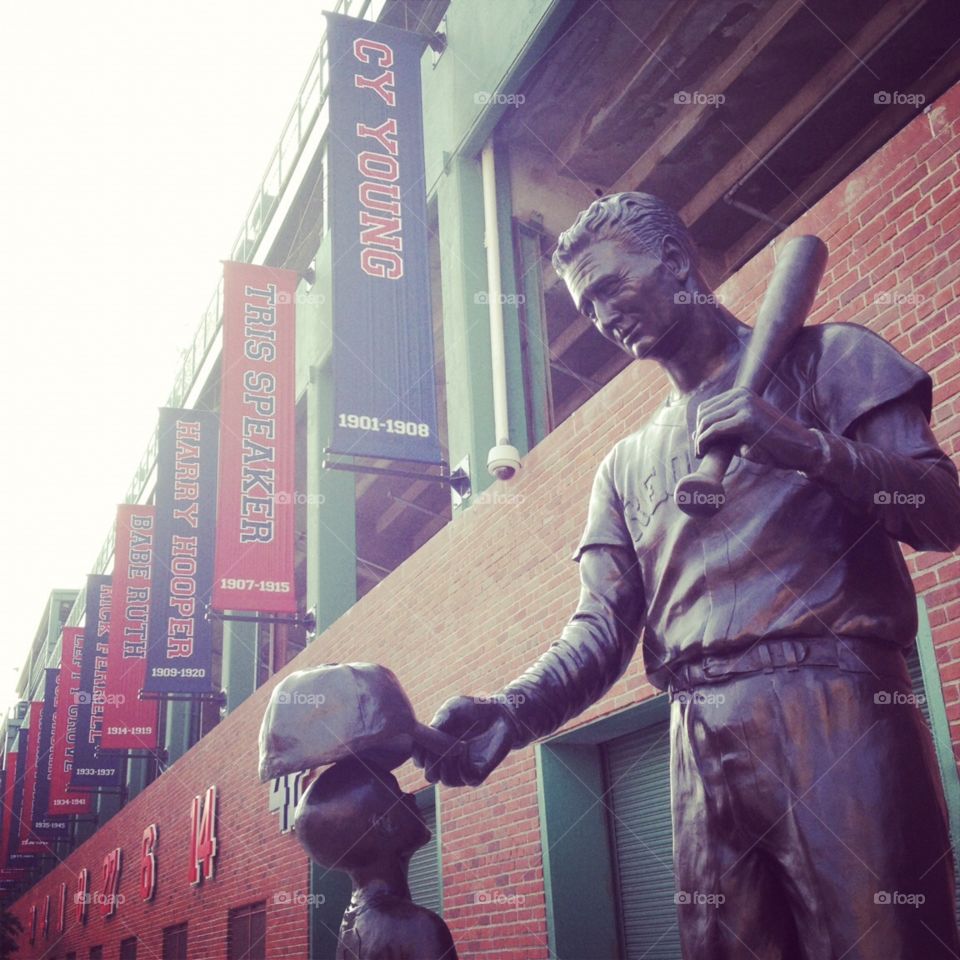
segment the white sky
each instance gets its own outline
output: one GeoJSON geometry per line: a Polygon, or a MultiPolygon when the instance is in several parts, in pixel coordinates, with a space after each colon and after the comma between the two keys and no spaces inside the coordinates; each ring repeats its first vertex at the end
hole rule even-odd
{"type": "Polygon", "coordinates": [[[0,486],[4,517],[0,547],[0,604],[4,631],[0,645],[0,710],[13,704],[16,679],[52,588],[81,586],[99,551],[176,376],[180,352],[190,342],[280,134],[320,38],[326,0],[172,0],[158,5],[140,0],[36,3],[5,0],[0,45],[0,282],[3,292],[1,394],[4,461],[0,486]]]}

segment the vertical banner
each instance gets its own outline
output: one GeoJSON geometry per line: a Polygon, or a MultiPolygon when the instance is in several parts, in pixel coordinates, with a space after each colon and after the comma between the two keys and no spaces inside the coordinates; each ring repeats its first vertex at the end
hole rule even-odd
{"type": "Polygon", "coordinates": [[[100,741],[102,731],[110,621],[112,609],[112,588],[110,576],[90,575],[87,579],[84,636],[79,689],[75,695],[77,710],[76,741],[73,767],[70,778],[70,789],[109,791],[118,788],[121,774],[121,762],[119,758],[101,754],[100,741]]]}
{"type": "Polygon", "coordinates": [[[17,749],[6,754],[5,767],[2,828],[3,832],[3,843],[4,865],[8,867],[15,867],[23,865],[17,863],[16,854],[19,848],[19,825],[18,821],[19,811],[17,806],[16,791],[19,764],[19,753],[17,749]]]}
{"type": "Polygon", "coordinates": [[[31,702],[27,717],[18,732],[18,753],[19,759],[15,790],[14,810],[17,816],[17,822],[15,827],[16,839],[13,846],[21,853],[38,854],[46,852],[46,848],[33,834],[31,828],[32,807],[35,781],[35,765],[32,761],[31,747],[37,740],[36,729],[31,730],[28,725],[33,716],[33,704],[31,702]]]}
{"type": "Polygon", "coordinates": [[[330,214],[334,264],[332,294],[334,400],[333,449],[338,453],[436,463],[440,460],[437,418],[423,147],[420,63],[425,37],[368,21],[327,13],[327,38],[330,70],[328,158],[330,214]]]}
{"type": "Polygon", "coordinates": [[[213,602],[214,609],[286,613],[297,613],[294,577],[295,510],[295,298],[298,275],[292,271],[235,262],[224,263],[224,299],[219,466],[219,486],[213,602]]]}
{"type": "Polygon", "coordinates": [[[42,845],[36,842],[28,833],[28,817],[26,797],[33,792],[28,786],[28,769],[29,729],[25,724],[17,730],[17,758],[13,797],[10,842],[10,860],[13,865],[33,864],[36,855],[45,851],[42,845]]]}
{"type": "Polygon", "coordinates": [[[0,880],[7,867],[7,820],[9,813],[9,805],[7,795],[8,772],[10,763],[9,756],[4,758],[7,767],[0,771],[0,880]]]}
{"type": "Polygon", "coordinates": [[[103,724],[100,744],[101,750],[154,750],[158,748],[158,701],[138,699],[145,682],[147,666],[147,634],[151,601],[156,512],[154,506],[125,504],[118,507],[115,539],[112,608],[109,631],[103,724]]]}
{"type": "Polygon", "coordinates": [[[5,756],[5,766],[0,783],[2,787],[0,810],[0,891],[14,889],[19,884],[30,879],[33,860],[30,855],[14,853],[12,843],[16,820],[14,807],[18,754],[15,750],[5,756]]]}
{"type": "Polygon", "coordinates": [[[69,787],[73,768],[77,734],[78,697],[80,689],[84,639],[84,629],[77,627],[63,627],[61,665],[55,688],[53,726],[53,760],[51,772],[47,813],[55,817],[66,814],[87,814],[93,812],[93,800],[89,794],[72,792],[69,787]]]}
{"type": "Polygon", "coordinates": [[[143,690],[151,695],[212,693],[211,623],[204,617],[212,591],[217,479],[217,416],[209,412],[164,408],[160,410],[158,445],[154,568],[148,630],[147,669],[143,690]]]}
{"type": "Polygon", "coordinates": [[[43,840],[55,840],[66,839],[69,834],[68,822],[61,817],[53,818],[48,815],[53,758],[53,716],[59,670],[47,668],[44,677],[44,700],[38,706],[34,723],[33,708],[31,708],[31,727],[37,731],[35,742],[30,744],[35,768],[35,783],[31,819],[34,835],[43,840]]]}
{"type": "Polygon", "coordinates": [[[47,837],[41,836],[34,826],[34,813],[39,772],[40,739],[41,716],[44,704],[40,701],[30,702],[25,724],[19,729],[20,743],[19,753],[21,758],[25,757],[22,804],[20,822],[20,851],[42,854],[50,852],[46,841],[63,837],[66,833],[67,825],[65,821],[45,822],[47,837]]]}
{"type": "Polygon", "coordinates": [[[18,776],[19,758],[19,750],[14,750],[6,754],[4,773],[4,787],[2,817],[0,824],[2,831],[3,866],[7,868],[21,866],[17,861],[16,854],[19,848],[19,812],[16,799],[16,788],[18,776]]]}
{"type": "Polygon", "coordinates": [[[38,854],[44,851],[43,845],[38,842],[31,829],[32,807],[35,783],[35,768],[33,747],[37,740],[36,726],[31,730],[30,726],[35,718],[34,708],[36,704],[30,702],[27,715],[18,732],[18,754],[20,759],[17,790],[19,798],[16,802],[19,813],[17,829],[18,835],[18,849],[22,852],[38,854]]]}
{"type": "Polygon", "coordinates": [[[61,823],[66,827],[67,822],[63,820],[54,821],[48,813],[50,793],[50,784],[53,766],[53,724],[56,699],[56,689],[60,670],[47,668],[44,675],[44,690],[39,727],[39,742],[37,783],[34,797],[33,818],[34,828],[38,835],[45,835],[46,828],[53,822],[61,823]]]}

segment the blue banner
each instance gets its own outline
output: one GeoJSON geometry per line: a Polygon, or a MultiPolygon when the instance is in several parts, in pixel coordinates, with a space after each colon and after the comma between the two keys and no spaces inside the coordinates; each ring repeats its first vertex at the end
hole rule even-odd
{"type": "Polygon", "coordinates": [[[69,838],[69,823],[64,819],[51,817],[48,813],[51,782],[53,771],[53,726],[56,691],[59,669],[45,668],[43,704],[40,715],[36,781],[33,806],[33,832],[40,838],[54,840],[69,838]]]}
{"type": "Polygon", "coordinates": [[[159,421],[153,579],[148,634],[146,675],[143,690],[148,695],[212,693],[212,624],[204,617],[212,593],[217,490],[218,420],[215,414],[200,411],[162,408],[159,421]]]}
{"type": "Polygon", "coordinates": [[[328,173],[333,272],[332,285],[334,403],[333,448],[336,453],[437,463],[441,455],[438,435],[424,167],[420,66],[425,37],[368,21],[328,13],[329,102],[328,173]]]}
{"type": "Polygon", "coordinates": [[[111,791],[120,787],[121,763],[119,758],[103,755],[99,748],[103,722],[110,616],[112,601],[112,577],[100,575],[88,575],[87,580],[83,648],[80,670],[80,685],[74,696],[76,704],[76,738],[69,789],[80,791],[111,791]]]}

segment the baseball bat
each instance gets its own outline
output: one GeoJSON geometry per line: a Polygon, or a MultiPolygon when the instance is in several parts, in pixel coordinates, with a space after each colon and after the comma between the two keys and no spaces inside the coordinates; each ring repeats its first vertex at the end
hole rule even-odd
{"type": "MultiPolygon", "coordinates": [[[[827,247],[817,236],[806,235],[793,238],[786,245],[776,266],[740,363],[734,387],[741,387],[759,395],[765,390],[777,366],[806,320],[815,298],[827,261],[827,247]]],[[[739,446],[735,441],[712,445],[695,471],[682,478],[676,485],[675,502],[684,513],[694,516],[711,516],[719,511],[725,501],[723,479],[739,446]]]]}

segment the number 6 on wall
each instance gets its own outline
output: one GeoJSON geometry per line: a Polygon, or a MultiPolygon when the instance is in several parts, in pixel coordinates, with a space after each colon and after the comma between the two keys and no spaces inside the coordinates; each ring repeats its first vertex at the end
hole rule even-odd
{"type": "Polygon", "coordinates": [[[158,843],[158,825],[155,823],[148,826],[143,832],[141,847],[141,870],[140,874],[141,888],[141,897],[143,901],[151,900],[155,892],[157,873],[156,848],[158,843]]]}

